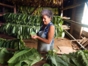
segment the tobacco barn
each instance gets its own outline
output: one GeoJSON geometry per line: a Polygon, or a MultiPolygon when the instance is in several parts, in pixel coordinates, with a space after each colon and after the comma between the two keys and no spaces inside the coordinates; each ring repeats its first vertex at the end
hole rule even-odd
{"type": "Polygon", "coordinates": [[[0,0],[0,66],[88,66],[88,21],[88,0],[0,0]]]}

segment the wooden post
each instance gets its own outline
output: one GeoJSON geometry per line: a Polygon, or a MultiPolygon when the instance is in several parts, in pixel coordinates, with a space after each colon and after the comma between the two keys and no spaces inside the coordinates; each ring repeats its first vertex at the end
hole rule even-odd
{"type": "Polygon", "coordinates": [[[61,9],[61,15],[59,16],[63,17],[63,9],[62,11],[63,7],[63,0],[62,0],[61,9]]]}
{"type": "MultiPolygon", "coordinates": [[[[74,16],[75,18],[75,10],[77,9],[73,8],[72,13],[72,20],[75,20],[74,16]]],[[[72,22],[71,24],[70,31],[71,35],[73,32],[73,30],[74,26],[72,22]]],[[[73,4],[77,3],[75,2],[77,1],[73,0],[74,1],[73,4]]]]}
{"type": "Polygon", "coordinates": [[[5,7],[14,8],[13,6],[2,3],[0,3],[0,5],[5,7]]]}
{"type": "Polygon", "coordinates": [[[16,15],[16,5],[14,5],[14,12],[16,15]]]}
{"type": "Polygon", "coordinates": [[[62,11],[63,7],[63,0],[61,0],[61,4],[62,5],[58,6],[58,14],[59,16],[63,16],[63,9],[62,11]]]}
{"type": "MultiPolygon", "coordinates": [[[[80,15],[82,17],[81,13],[82,14],[83,7],[83,3],[81,6],[73,9],[72,16],[72,20],[76,21],[80,23],[81,21],[80,15]]],[[[78,39],[82,37],[80,37],[81,35],[81,26],[77,24],[71,24],[71,28],[70,32],[74,37],[78,39]]],[[[77,0],[74,0],[74,1],[73,5],[78,3],[77,0]]]]}

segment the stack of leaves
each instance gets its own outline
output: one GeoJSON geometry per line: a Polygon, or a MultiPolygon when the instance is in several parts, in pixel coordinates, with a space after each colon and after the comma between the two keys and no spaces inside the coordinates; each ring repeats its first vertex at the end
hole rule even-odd
{"type": "Polygon", "coordinates": [[[13,36],[19,39],[21,36],[22,39],[26,39],[30,38],[30,35],[34,33],[35,35],[37,33],[40,28],[39,26],[35,26],[37,27],[33,26],[23,25],[15,24],[7,23],[3,25],[2,25],[0,29],[0,32],[5,33],[9,35],[13,36]]]}
{"type": "Polygon", "coordinates": [[[55,38],[62,37],[62,33],[64,32],[62,27],[63,21],[61,17],[59,16],[54,16],[52,21],[55,26],[55,38]]]}
{"type": "Polygon", "coordinates": [[[36,7],[38,8],[34,7],[24,6],[19,5],[18,8],[18,12],[20,13],[27,14],[31,15],[29,14],[37,15],[41,15],[41,11],[44,9],[48,9],[53,10],[51,11],[55,14],[53,15],[58,15],[58,8],[45,7],[36,7]],[[35,11],[35,9],[36,9],[36,10],[35,11]]]}
{"type": "MultiPolygon", "coordinates": [[[[1,26],[0,28],[0,32],[5,33],[9,35],[15,36],[17,38],[22,37],[22,39],[26,39],[30,38],[30,34],[33,33],[38,33],[36,32],[40,29],[41,21],[42,23],[41,16],[37,16],[29,15],[29,16],[26,14],[21,14],[7,13],[9,14],[5,14],[4,17],[5,17],[6,23],[1,26]]],[[[52,21],[55,26],[55,38],[62,37],[63,30],[62,27],[63,21],[60,16],[54,16],[52,20],[52,21]]]]}
{"type": "Polygon", "coordinates": [[[47,55],[47,60],[49,65],[52,66],[88,66],[88,50],[79,50],[79,51],[72,53],[68,54],[64,54],[60,56],[59,56],[52,51],[49,51],[47,55]]]}
{"type": "Polygon", "coordinates": [[[25,48],[25,44],[22,39],[18,39],[8,40],[1,38],[0,39],[0,47],[12,49],[16,50],[20,50],[25,48]]]}
{"type": "Polygon", "coordinates": [[[37,62],[38,62],[43,59],[41,57],[40,55],[37,51],[36,49],[24,49],[26,50],[17,51],[13,56],[8,62],[8,66],[31,66],[37,62]]]}
{"type": "Polygon", "coordinates": [[[13,52],[9,51],[5,48],[0,48],[0,64],[7,65],[8,63],[8,66],[31,66],[36,63],[42,60],[42,59],[41,55],[36,51],[38,50],[31,48],[33,49],[25,48],[24,50],[20,50],[13,52]]]}
{"type": "Polygon", "coordinates": [[[28,26],[32,25],[31,26],[35,25],[36,27],[36,25],[40,26],[41,21],[42,23],[41,17],[36,15],[36,16],[24,14],[19,13],[17,14],[12,13],[8,13],[4,15],[4,19],[6,20],[6,23],[11,23],[25,25],[30,25],[28,26]]]}
{"type": "MultiPolygon", "coordinates": [[[[41,25],[40,24],[42,21],[41,16],[34,15],[30,15],[18,13],[19,14],[10,13],[6,13],[8,14],[4,14],[4,17],[6,21],[6,23],[12,23],[19,24],[23,25],[21,24],[26,25],[35,25],[33,26],[37,25],[41,25]]],[[[54,16],[52,20],[52,21],[54,25],[58,25],[58,27],[60,22],[62,26],[63,22],[63,21],[61,17],[59,16],[54,16]]]]}
{"type": "Polygon", "coordinates": [[[18,5],[31,6],[35,7],[39,5],[39,6],[46,7],[57,7],[58,9],[59,5],[60,7],[63,1],[61,0],[39,0],[41,1],[37,0],[32,0],[34,1],[28,0],[5,0],[8,2],[18,5]]]}
{"type": "Polygon", "coordinates": [[[6,64],[8,60],[12,57],[13,54],[10,52],[5,48],[0,48],[0,64],[6,64]]]}

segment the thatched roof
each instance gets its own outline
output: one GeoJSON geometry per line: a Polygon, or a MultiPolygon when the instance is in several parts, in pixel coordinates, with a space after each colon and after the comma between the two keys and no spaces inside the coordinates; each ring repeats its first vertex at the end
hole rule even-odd
{"type": "Polygon", "coordinates": [[[49,6],[56,7],[61,6],[63,2],[63,0],[8,0],[6,1],[10,2],[14,4],[21,5],[34,6],[43,6],[44,7],[48,6],[51,7],[49,6]]]}

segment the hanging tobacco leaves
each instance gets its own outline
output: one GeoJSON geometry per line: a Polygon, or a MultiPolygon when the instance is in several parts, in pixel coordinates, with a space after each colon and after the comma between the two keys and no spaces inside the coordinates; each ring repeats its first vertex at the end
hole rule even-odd
{"type": "MultiPolygon", "coordinates": [[[[18,38],[18,40],[21,36],[22,39],[29,39],[31,34],[35,34],[39,31],[41,22],[42,22],[41,16],[37,16],[31,15],[28,16],[27,14],[21,14],[7,13],[9,14],[5,14],[4,17],[6,21],[7,22],[0,27],[0,31],[1,33],[5,33],[14,37],[18,38]]],[[[63,30],[62,27],[63,21],[60,16],[54,16],[52,21],[55,27],[55,38],[62,37],[63,30]]]]}
{"type": "Polygon", "coordinates": [[[8,40],[1,38],[0,39],[0,47],[6,48],[9,49],[20,50],[25,49],[25,44],[22,39],[18,39],[8,40]]]}

